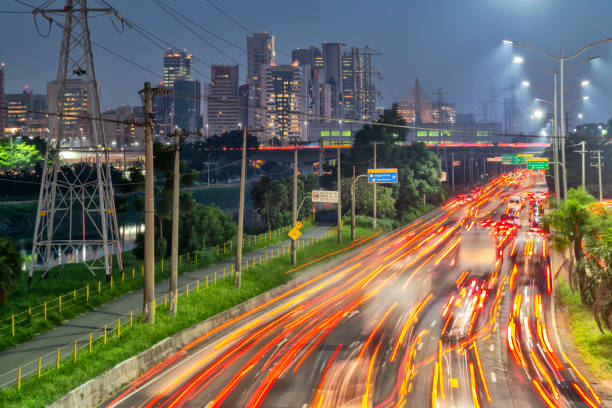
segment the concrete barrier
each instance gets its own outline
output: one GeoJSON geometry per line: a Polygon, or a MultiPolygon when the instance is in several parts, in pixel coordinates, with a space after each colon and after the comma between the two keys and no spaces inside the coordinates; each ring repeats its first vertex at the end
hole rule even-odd
{"type": "MultiPolygon", "coordinates": [[[[315,264],[305,268],[306,272],[287,283],[263,293],[179,332],[159,342],[145,351],[118,364],[104,373],[76,388],[48,406],[50,408],[61,408],[92,407],[96,406],[129,384],[133,380],[147,371],[203,334],[224,323],[240,315],[261,305],[279,295],[300,285],[326,269],[332,268],[344,262],[354,255],[354,251],[359,250],[362,244],[325,264],[315,264]]],[[[379,235],[375,240],[365,241],[370,244],[380,239],[379,235]]]]}

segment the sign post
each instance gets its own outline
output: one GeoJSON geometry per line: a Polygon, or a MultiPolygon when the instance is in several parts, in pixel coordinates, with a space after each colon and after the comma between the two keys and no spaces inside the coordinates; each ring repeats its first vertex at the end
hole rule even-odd
{"type": "Polygon", "coordinates": [[[503,165],[513,165],[518,164],[517,154],[502,154],[501,159],[502,166],[503,165]]]}
{"type": "Polygon", "coordinates": [[[312,190],[312,203],[318,202],[323,203],[338,203],[338,191],[334,190],[335,191],[321,190],[312,190]]]}
{"type": "Polygon", "coordinates": [[[395,167],[395,169],[368,169],[368,183],[398,183],[398,171],[395,167]]]}
{"type": "Polygon", "coordinates": [[[549,159],[547,158],[532,158],[527,160],[527,168],[533,170],[548,170],[549,168],[549,159]]]}

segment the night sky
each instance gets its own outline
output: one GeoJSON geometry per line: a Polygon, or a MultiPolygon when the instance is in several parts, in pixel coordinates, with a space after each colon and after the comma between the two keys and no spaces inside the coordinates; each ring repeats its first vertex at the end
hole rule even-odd
{"type": "MultiPolygon", "coordinates": [[[[386,106],[399,99],[412,87],[415,77],[419,77],[423,88],[430,93],[439,88],[449,92],[445,99],[456,103],[458,113],[478,113],[481,101],[485,99],[489,85],[494,83],[498,89],[497,120],[503,120],[503,90],[513,77],[517,84],[525,79],[552,89],[552,77],[539,73],[536,69],[512,64],[512,56],[519,55],[553,69],[555,64],[535,52],[501,45],[503,38],[536,45],[552,54],[558,54],[560,48],[571,54],[588,43],[612,37],[612,2],[608,0],[378,0],[312,0],[308,1],[254,0],[214,1],[251,32],[270,31],[276,38],[278,63],[288,63],[291,49],[313,45],[319,46],[323,40],[362,47],[366,44],[384,54],[373,59],[373,67],[383,75],[385,83],[376,82],[384,97],[380,103],[386,106]]],[[[161,79],[163,51],[127,27],[122,34],[116,32],[107,15],[91,20],[92,39],[158,73],[156,77],[124,62],[98,48],[93,49],[97,75],[102,87],[102,108],[115,107],[121,104],[139,104],[138,91],[147,79],[156,84],[161,79]]],[[[6,63],[6,93],[20,92],[25,83],[36,93],[46,93],[46,82],[56,77],[61,31],[54,26],[48,39],[38,36],[31,14],[0,14],[0,60],[6,63]]],[[[597,47],[575,60],[598,55],[603,59],[578,67],[567,74],[566,86],[584,79],[592,81],[588,89],[574,88],[566,94],[567,102],[589,94],[590,101],[573,105],[569,115],[584,114],[584,121],[607,121],[612,115],[611,44],[597,47]]],[[[186,29],[175,22],[151,0],[109,0],[111,4],[127,18],[208,63],[227,64],[232,61],[211,48],[186,29]]],[[[169,5],[241,48],[246,49],[246,31],[222,15],[204,0],[163,0],[169,5]]],[[[244,78],[246,71],[246,53],[223,43],[198,29],[194,29],[240,64],[240,76],[244,78]]],[[[522,88],[518,93],[526,118],[536,107],[526,104],[535,97],[551,99],[547,92],[522,88]]],[[[11,0],[0,0],[0,10],[29,10],[11,0]]],[[[211,68],[195,61],[193,68],[208,75],[211,68]]],[[[39,29],[45,34],[49,25],[39,18],[39,29]]],[[[63,0],[55,0],[50,7],[63,7],[63,0]]],[[[207,83],[207,78],[195,72],[195,78],[207,83]]],[[[29,4],[40,5],[42,0],[30,0],[29,4]]],[[[90,0],[90,7],[100,7],[96,1],[90,0]]]]}

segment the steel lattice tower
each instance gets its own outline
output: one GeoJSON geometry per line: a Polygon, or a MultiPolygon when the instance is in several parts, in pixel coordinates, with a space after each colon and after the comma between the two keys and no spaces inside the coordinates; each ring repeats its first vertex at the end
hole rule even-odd
{"type": "Polygon", "coordinates": [[[376,107],[376,94],[372,79],[372,73],[371,56],[383,55],[381,53],[371,48],[366,45],[361,51],[363,60],[363,86],[361,90],[361,98],[363,98],[363,107],[362,120],[374,120],[374,114],[376,107]]]}
{"type": "Polygon", "coordinates": [[[38,9],[34,11],[53,22],[47,13],[63,13],[65,17],[57,78],[57,122],[56,131],[48,134],[46,151],[37,211],[29,278],[30,282],[35,270],[42,270],[45,277],[51,267],[69,263],[84,262],[92,273],[102,268],[109,280],[112,268],[112,255],[116,254],[121,267],[121,253],[107,145],[101,120],[98,89],[93,60],[88,23],[88,12],[107,11],[111,9],[88,9],[86,0],[67,0],[64,9],[52,10],[38,9]],[[83,120],[67,107],[74,95],[68,85],[76,80],[80,82],[87,93],[87,112],[86,123],[89,129],[89,146],[70,150],[79,152],[82,160],[80,164],[69,164],[64,161],[64,154],[68,149],[60,144],[67,135],[66,120],[83,120]]]}

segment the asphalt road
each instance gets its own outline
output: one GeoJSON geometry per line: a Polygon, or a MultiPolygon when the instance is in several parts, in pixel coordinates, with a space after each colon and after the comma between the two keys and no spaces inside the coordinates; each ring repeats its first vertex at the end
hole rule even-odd
{"type": "MultiPolygon", "coordinates": [[[[484,219],[498,220],[505,211],[507,195],[532,189],[531,179],[514,178],[492,181],[478,199],[468,203],[450,202],[437,216],[427,221],[419,220],[357,251],[351,259],[318,275],[302,285],[202,336],[134,381],[100,407],[430,407],[547,407],[581,407],[600,406],[590,387],[570,363],[552,338],[546,237],[525,227],[508,232],[508,240],[485,274],[477,267],[465,268],[463,264],[483,264],[477,248],[466,245],[466,230],[484,232],[492,241],[501,235],[496,227],[480,228],[484,219]],[[458,248],[474,254],[472,258],[456,255],[458,248]]],[[[522,223],[528,224],[528,210],[522,211],[522,223]]]]}

